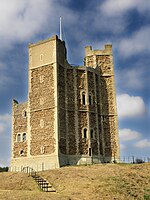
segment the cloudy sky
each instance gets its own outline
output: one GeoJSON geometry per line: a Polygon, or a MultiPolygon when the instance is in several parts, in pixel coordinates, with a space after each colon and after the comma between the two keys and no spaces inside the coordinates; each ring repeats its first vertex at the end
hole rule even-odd
{"type": "Polygon", "coordinates": [[[28,43],[33,43],[50,37],[55,34],[59,34],[59,16],[62,16],[63,24],[63,39],[65,40],[68,51],[68,59],[69,63],[74,64],[83,65],[84,50],[84,46],[89,45],[93,46],[93,49],[103,49],[104,43],[112,43],[114,55],[115,73],[117,96],[117,103],[119,118],[119,131],[121,147],[121,156],[150,156],[150,127],[149,123],[150,117],[150,83],[149,79],[150,69],[150,47],[149,43],[150,39],[150,0],[69,0],[0,0],[0,166],[9,165],[10,158],[11,130],[11,103],[13,98],[17,99],[20,103],[27,100],[27,83],[28,51],[28,43]]]}

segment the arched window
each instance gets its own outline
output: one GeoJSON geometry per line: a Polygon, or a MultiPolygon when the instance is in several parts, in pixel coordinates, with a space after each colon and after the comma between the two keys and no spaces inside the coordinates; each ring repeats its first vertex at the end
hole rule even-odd
{"type": "Polygon", "coordinates": [[[22,140],[25,141],[26,141],[26,133],[23,133],[23,135],[22,140]]]}
{"type": "Polygon", "coordinates": [[[86,99],[85,92],[82,92],[82,104],[85,105],[86,103],[86,99]]]}
{"type": "Polygon", "coordinates": [[[20,156],[24,156],[24,150],[21,150],[20,152],[20,156]]]}
{"type": "Polygon", "coordinates": [[[20,142],[21,140],[21,134],[19,134],[21,133],[17,134],[17,142],[20,142]]]}
{"type": "Polygon", "coordinates": [[[90,138],[92,139],[96,138],[94,136],[94,130],[92,128],[90,131],[90,138]]]}

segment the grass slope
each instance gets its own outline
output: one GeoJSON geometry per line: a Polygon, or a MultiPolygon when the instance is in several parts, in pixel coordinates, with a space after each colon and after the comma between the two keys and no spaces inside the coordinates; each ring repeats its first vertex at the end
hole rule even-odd
{"type": "Polygon", "coordinates": [[[37,186],[33,179],[25,174],[19,173],[0,173],[0,200],[7,199],[16,200],[29,200],[27,199],[36,200],[40,199],[43,200],[82,200],[110,200],[114,199],[123,200],[133,199],[140,200],[150,200],[150,163],[145,164],[134,165],[114,164],[109,164],[85,166],[64,167],[64,168],[46,171],[40,173],[43,177],[47,179],[53,185],[57,192],[58,193],[45,193],[40,191],[37,186]]]}

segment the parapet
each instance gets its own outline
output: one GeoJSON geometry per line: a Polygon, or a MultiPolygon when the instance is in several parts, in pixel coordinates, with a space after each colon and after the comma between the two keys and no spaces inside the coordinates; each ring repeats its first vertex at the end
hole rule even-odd
{"type": "Polygon", "coordinates": [[[92,50],[92,47],[90,46],[86,46],[85,49],[85,58],[86,56],[99,55],[112,55],[112,44],[105,44],[105,48],[102,50],[92,50]]]}
{"type": "Polygon", "coordinates": [[[65,43],[65,42],[59,39],[57,35],[53,35],[52,37],[45,40],[42,40],[35,43],[29,43],[28,47],[29,45],[29,48],[32,47],[46,43],[50,41],[56,41],[54,40],[61,42],[61,43],[65,43]]]}

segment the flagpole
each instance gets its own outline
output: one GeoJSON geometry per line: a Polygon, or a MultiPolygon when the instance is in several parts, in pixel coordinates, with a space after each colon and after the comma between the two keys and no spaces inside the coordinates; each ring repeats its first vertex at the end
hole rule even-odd
{"type": "Polygon", "coordinates": [[[60,15],[60,40],[62,40],[62,19],[60,15]]]}

